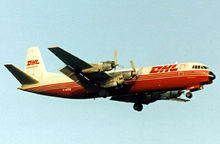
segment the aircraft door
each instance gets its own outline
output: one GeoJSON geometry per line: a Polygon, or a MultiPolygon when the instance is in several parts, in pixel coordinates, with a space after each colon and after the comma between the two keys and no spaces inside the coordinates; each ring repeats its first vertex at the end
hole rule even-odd
{"type": "Polygon", "coordinates": [[[180,64],[179,66],[178,75],[180,76],[184,76],[184,72],[185,64],[180,64]]]}

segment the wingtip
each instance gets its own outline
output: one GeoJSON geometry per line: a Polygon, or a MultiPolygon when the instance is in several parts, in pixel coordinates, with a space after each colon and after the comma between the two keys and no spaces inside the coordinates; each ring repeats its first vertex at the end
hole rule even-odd
{"type": "Polygon", "coordinates": [[[57,46],[53,46],[48,48],[50,50],[59,48],[61,48],[57,46]]]}
{"type": "Polygon", "coordinates": [[[168,100],[171,100],[181,102],[189,102],[191,101],[187,99],[177,98],[172,98],[168,100]]]}
{"type": "Polygon", "coordinates": [[[5,67],[12,66],[14,64],[4,64],[5,67]]]}

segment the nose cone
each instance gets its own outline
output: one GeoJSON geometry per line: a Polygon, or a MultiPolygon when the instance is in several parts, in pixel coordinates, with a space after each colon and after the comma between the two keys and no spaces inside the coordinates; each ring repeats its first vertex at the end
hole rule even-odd
{"type": "Polygon", "coordinates": [[[216,78],[216,77],[213,72],[210,71],[209,74],[209,80],[212,81],[216,78]]]}

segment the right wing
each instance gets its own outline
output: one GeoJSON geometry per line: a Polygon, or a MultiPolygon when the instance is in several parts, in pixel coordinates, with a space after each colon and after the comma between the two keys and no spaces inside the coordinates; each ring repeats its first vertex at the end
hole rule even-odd
{"type": "Polygon", "coordinates": [[[78,58],[64,50],[58,47],[50,47],[49,50],[53,53],[61,60],[67,65],[71,66],[73,68],[83,70],[81,69],[91,68],[92,66],[86,62],[78,58]]]}
{"type": "Polygon", "coordinates": [[[90,80],[89,80],[80,73],[74,72],[74,70],[68,66],[64,67],[63,69],[59,70],[66,75],[66,76],[70,78],[76,82],[80,85],[84,87],[86,89],[91,91],[96,89],[97,88],[94,83],[91,83],[90,80]]]}
{"type": "Polygon", "coordinates": [[[88,84],[90,88],[92,84],[93,85],[94,85],[103,83],[107,81],[111,78],[112,78],[111,76],[104,72],[100,72],[84,73],[81,71],[84,69],[90,68],[93,66],[88,63],[80,59],[75,56],[64,50],[59,47],[52,47],[48,49],[57,56],[60,60],[64,62],[67,66],[62,69],[61,68],[61,72],[65,74],[67,76],[75,81],[80,85],[86,88],[88,88],[88,84]]]}

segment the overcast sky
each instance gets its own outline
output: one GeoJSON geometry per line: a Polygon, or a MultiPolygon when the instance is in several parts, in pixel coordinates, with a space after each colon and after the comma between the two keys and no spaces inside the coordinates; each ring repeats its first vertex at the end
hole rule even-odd
{"type": "Polygon", "coordinates": [[[70,144],[74,143],[83,144],[143,144],[147,143],[154,144],[211,144],[220,142],[220,93],[219,86],[220,68],[219,64],[220,54],[220,1],[216,0],[185,1],[159,0],[85,0],[77,1],[71,0],[67,1],[59,0],[39,0],[35,1],[25,0],[16,1],[10,0],[1,0],[0,5],[0,65],[1,69],[0,110],[0,144],[46,144],[50,143],[57,144],[70,144]],[[118,48],[118,62],[125,67],[130,67],[129,61],[133,59],[136,67],[181,62],[200,62],[206,64],[218,77],[212,85],[207,85],[204,90],[196,92],[190,103],[181,103],[170,101],[159,101],[144,107],[142,112],[133,111],[133,104],[111,101],[107,99],[69,100],[44,96],[17,90],[20,84],[6,69],[2,64],[12,63],[24,70],[26,54],[28,47],[39,46],[48,72],[58,72],[65,65],[46,48],[53,46],[59,46],[88,62],[96,62],[114,59],[114,49],[118,48]]]}

